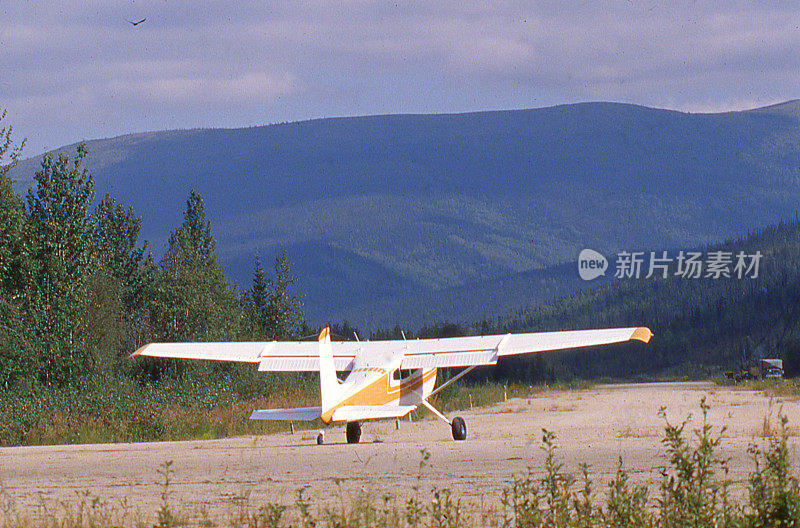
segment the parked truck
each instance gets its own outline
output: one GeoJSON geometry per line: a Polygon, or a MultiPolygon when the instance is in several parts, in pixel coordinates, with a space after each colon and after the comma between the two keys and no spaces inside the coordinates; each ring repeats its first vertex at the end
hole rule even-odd
{"type": "Polygon", "coordinates": [[[779,379],[783,377],[783,361],[780,359],[759,359],[761,360],[750,361],[734,371],[729,371],[724,373],[725,376],[737,382],[746,380],[767,379],[779,379]]]}

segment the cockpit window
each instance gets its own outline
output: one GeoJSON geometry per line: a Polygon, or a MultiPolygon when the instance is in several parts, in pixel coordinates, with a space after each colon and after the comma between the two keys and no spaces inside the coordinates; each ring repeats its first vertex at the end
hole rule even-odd
{"type": "Polygon", "coordinates": [[[406,379],[410,377],[412,373],[412,370],[404,369],[396,369],[393,373],[393,380],[397,381],[401,381],[406,379]]]}

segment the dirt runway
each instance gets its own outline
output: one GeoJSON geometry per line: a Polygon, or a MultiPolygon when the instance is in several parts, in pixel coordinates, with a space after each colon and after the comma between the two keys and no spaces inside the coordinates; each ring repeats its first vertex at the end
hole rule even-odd
{"type": "MultiPolygon", "coordinates": [[[[575,391],[550,391],[480,409],[461,412],[468,425],[468,440],[461,442],[452,441],[448,425],[431,417],[414,423],[402,420],[398,431],[393,421],[363,424],[362,444],[345,445],[343,426],[327,430],[325,446],[315,445],[316,430],[216,440],[152,443],[0,448],[1,479],[6,498],[25,510],[74,498],[83,491],[103,499],[126,501],[128,505],[152,515],[161,501],[158,468],[167,460],[173,461],[173,499],[190,512],[204,509],[214,516],[231,511],[236,497],[247,495],[252,505],[269,501],[291,505],[299,488],[308,487],[308,495],[318,504],[338,500],[334,478],[341,479],[341,493],[347,495],[363,489],[404,498],[417,486],[427,492],[434,486],[451,489],[467,506],[497,506],[501,488],[530,469],[541,474],[542,453],[539,449],[542,427],[554,431],[566,470],[577,474],[580,461],[590,464],[596,490],[603,490],[614,472],[620,456],[637,482],[657,483],[665,460],[661,440],[665,423],[658,411],[665,406],[667,419],[676,424],[691,415],[689,429],[701,426],[700,399],[705,395],[710,406],[709,422],[726,428],[721,454],[731,458],[732,478],[742,484],[753,466],[746,450],[750,443],[763,442],[764,416],[772,416],[775,423],[780,408],[796,429],[800,420],[800,402],[793,399],[771,399],[758,392],[736,390],[697,382],[604,386],[575,391]],[[431,454],[426,467],[420,470],[421,452],[424,448],[431,454]]],[[[793,453],[797,461],[797,437],[792,435],[793,453]]]]}

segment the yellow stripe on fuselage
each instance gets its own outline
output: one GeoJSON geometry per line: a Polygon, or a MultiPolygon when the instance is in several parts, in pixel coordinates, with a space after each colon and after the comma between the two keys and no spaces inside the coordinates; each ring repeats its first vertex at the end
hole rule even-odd
{"type": "Polygon", "coordinates": [[[400,399],[401,396],[413,393],[419,390],[421,395],[421,389],[425,382],[431,379],[435,374],[437,369],[433,368],[421,375],[393,387],[389,386],[389,373],[385,373],[356,393],[345,399],[329,410],[321,415],[321,420],[328,425],[331,421],[334,411],[340,407],[351,405],[356,406],[378,406],[385,405],[400,399]]]}

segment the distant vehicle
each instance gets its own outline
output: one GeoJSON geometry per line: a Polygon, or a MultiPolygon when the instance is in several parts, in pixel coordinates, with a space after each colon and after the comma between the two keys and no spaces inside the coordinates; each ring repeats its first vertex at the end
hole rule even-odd
{"type": "Polygon", "coordinates": [[[734,371],[730,371],[723,373],[726,377],[736,382],[748,380],[767,379],[778,379],[783,378],[784,373],[783,366],[783,361],[780,359],[761,359],[756,362],[744,366],[734,371]]]}
{"type": "MultiPolygon", "coordinates": [[[[249,418],[267,420],[298,420],[309,421],[320,418],[325,425],[335,422],[345,422],[347,443],[358,443],[361,433],[360,420],[400,418],[422,405],[450,426],[454,440],[466,439],[466,425],[462,417],[449,419],[431,405],[429,398],[479,365],[495,365],[499,357],[594,346],[637,340],[647,343],[653,335],[649,328],[643,327],[496,335],[434,339],[357,342],[331,342],[329,327],[325,327],[319,335],[318,344],[308,342],[173,343],[150,343],[132,355],[166,358],[258,363],[258,371],[304,371],[319,372],[321,401],[319,406],[298,408],[254,410],[249,418]],[[434,390],[437,368],[464,367],[463,371],[434,390]],[[338,379],[337,371],[348,372],[343,382],[338,379]]],[[[316,437],[319,444],[324,442],[324,430],[316,437]]]]}
{"type": "Polygon", "coordinates": [[[784,374],[783,367],[783,361],[780,359],[762,359],[760,362],[760,369],[762,378],[782,378],[784,374]]]}

